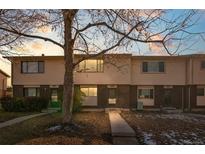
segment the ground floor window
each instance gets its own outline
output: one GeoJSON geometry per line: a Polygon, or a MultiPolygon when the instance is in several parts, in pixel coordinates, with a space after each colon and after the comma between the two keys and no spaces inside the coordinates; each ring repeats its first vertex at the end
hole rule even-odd
{"type": "Polygon", "coordinates": [[[197,90],[197,96],[205,96],[204,90],[205,88],[201,87],[198,87],[197,90]]]}
{"type": "Polygon", "coordinates": [[[153,98],[154,93],[153,95],[154,91],[153,89],[138,89],[138,98],[141,99],[153,99],[153,98]]]}
{"type": "Polygon", "coordinates": [[[205,106],[205,86],[197,86],[197,104],[196,102],[197,106],[205,106]]]}
{"type": "Polygon", "coordinates": [[[97,87],[95,86],[83,86],[79,88],[81,89],[80,90],[87,96],[97,96],[97,87]]]}
{"type": "Polygon", "coordinates": [[[27,88],[24,88],[24,96],[29,97],[39,97],[40,95],[40,88],[36,87],[31,87],[27,88]]]}

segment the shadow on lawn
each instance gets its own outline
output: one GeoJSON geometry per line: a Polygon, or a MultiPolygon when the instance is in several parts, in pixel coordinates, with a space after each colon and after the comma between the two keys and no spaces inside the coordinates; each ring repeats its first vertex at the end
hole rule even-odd
{"type": "Polygon", "coordinates": [[[85,145],[94,144],[112,144],[112,140],[110,131],[110,127],[108,115],[103,112],[89,112],[85,113],[80,113],[74,114],[73,119],[75,124],[71,127],[65,127],[54,131],[50,131],[49,129],[60,124],[61,118],[60,119],[61,113],[56,113],[36,118],[31,119],[22,123],[1,129],[0,140],[0,144],[87,144],[85,145]]]}

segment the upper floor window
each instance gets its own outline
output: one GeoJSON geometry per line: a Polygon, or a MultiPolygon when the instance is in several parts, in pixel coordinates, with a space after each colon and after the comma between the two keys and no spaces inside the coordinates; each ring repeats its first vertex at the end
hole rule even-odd
{"type": "Polygon", "coordinates": [[[82,72],[103,72],[103,70],[104,64],[102,59],[88,59],[90,60],[85,60],[80,63],[79,66],[79,71],[82,72]]]}
{"type": "Polygon", "coordinates": [[[44,71],[44,62],[42,61],[23,61],[21,64],[21,72],[24,73],[43,73],[44,71]]]}
{"type": "Polygon", "coordinates": [[[164,62],[143,62],[142,67],[142,71],[145,72],[149,72],[153,73],[158,72],[164,72],[164,62]]]}
{"type": "Polygon", "coordinates": [[[205,69],[205,60],[203,61],[201,61],[201,68],[204,69],[205,69]]]}

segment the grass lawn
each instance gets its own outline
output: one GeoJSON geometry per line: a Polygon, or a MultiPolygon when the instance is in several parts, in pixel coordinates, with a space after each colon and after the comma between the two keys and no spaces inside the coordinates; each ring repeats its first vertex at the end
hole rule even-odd
{"type": "Polygon", "coordinates": [[[155,112],[123,112],[121,114],[129,124],[136,132],[137,136],[137,138],[141,144],[172,144],[176,145],[181,144],[205,144],[205,120],[204,115],[198,115],[182,113],[177,114],[177,113],[170,114],[166,114],[155,112]]]}
{"type": "Polygon", "coordinates": [[[7,112],[2,109],[0,109],[0,123],[3,122],[13,119],[19,117],[27,115],[29,115],[37,113],[38,112],[7,112]]]}
{"type": "Polygon", "coordinates": [[[70,131],[64,131],[60,130],[55,132],[51,132],[47,131],[47,129],[61,122],[61,113],[55,113],[48,115],[35,118],[25,121],[24,122],[0,129],[0,144],[112,144],[109,120],[109,118],[107,114],[103,112],[83,112],[81,113],[77,113],[73,115],[73,121],[80,126],[78,130],[70,131]]]}

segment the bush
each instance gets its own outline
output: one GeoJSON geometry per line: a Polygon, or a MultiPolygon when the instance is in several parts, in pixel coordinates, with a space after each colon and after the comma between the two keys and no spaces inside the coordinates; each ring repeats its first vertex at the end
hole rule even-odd
{"type": "Polygon", "coordinates": [[[49,102],[48,99],[40,97],[34,97],[20,98],[4,97],[0,100],[2,107],[5,111],[14,112],[27,112],[40,111],[47,108],[49,102]]]}
{"type": "Polygon", "coordinates": [[[48,107],[48,103],[49,103],[48,99],[41,97],[27,97],[26,99],[25,97],[26,111],[41,111],[42,109],[46,109],[48,107]]]}
{"type": "Polygon", "coordinates": [[[15,112],[24,112],[26,107],[26,105],[23,98],[14,98],[12,104],[13,102],[13,109],[11,109],[15,112]]]}
{"type": "Polygon", "coordinates": [[[6,111],[7,111],[11,112],[13,108],[14,104],[13,101],[14,103],[14,99],[11,97],[4,97],[0,99],[0,101],[2,108],[6,111]]]}
{"type": "Polygon", "coordinates": [[[73,112],[80,112],[82,108],[82,103],[84,99],[85,95],[80,89],[81,88],[77,88],[77,86],[74,90],[74,98],[73,102],[74,100],[73,105],[73,112]]]}

